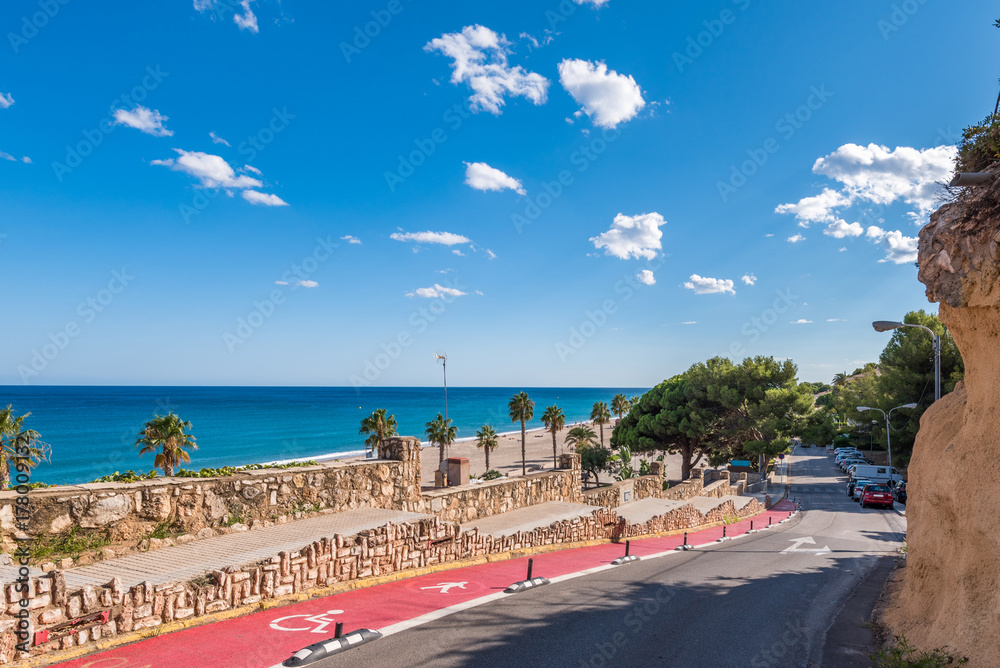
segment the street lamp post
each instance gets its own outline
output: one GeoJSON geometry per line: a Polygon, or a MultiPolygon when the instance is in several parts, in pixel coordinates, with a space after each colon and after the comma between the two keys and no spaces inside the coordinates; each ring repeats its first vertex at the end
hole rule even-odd
{"type": "MultiPolygon", "coordinates": [[[[442,362],[444,391],[444,398],[445,410],[444,412],[445,422],[446,426],[448,422],[448,411],[447,388],[446,368],[447,358],[447,352],[442,351],[435,354],[435,360],[439,360],[442,362]]],[[[446,447],[446,459],[450,452],[450,443],[446,447]]]]}
{"type": "Polygon", "coordinates": [[[928,327],[921,325],[904,323],[895,321],[876,321],[872,323],[874,329],[879,332],[884,332],[904,327],[915,327],[923,329],[930,333],[933,337],[934,357],[935,395],[935,402],[941,398],[941,337],[928,327]]]}
{"type": "Polygon", "coordinates": [[[888,466],[890,469],[890,475],[892,466],[891,449],[890,418],[892,411],[903,408],[912,409],[917,407],[918,403],[910,403],[890,409],[888,413],[878,408],[862,406],[857,407],[858,412],[875,411],[882,413],[885,418],[887,434],[888,466]]]}

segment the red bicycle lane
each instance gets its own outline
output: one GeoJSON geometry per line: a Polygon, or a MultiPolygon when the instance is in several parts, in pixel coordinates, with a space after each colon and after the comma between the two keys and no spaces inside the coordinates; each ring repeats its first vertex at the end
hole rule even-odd
{"type": "MultiPolygon", "coordinates": [[[[186,629],[57,664],[69,668],[189,668],[193,666],[224,666],[236,668],[267,668],[280,663],[304,646],[333,637],[336,622],[342,622],[346,632],[362,628],[377,630],[501,592],[512,583],[525,579],[528,557],[457,568],[314,599],[186,629]]],[[[607,564],[624,554],[624,545],[612,543],[533,555],[533,576],[551,578],[569,575],[607,564]]],[[[711,543],[722,537],[724,528],[729,537],[745,534],[753,520],[756,530],[764,527],[769,516],[776,523],[788,516],[795,505],[785,499],[769,511],[736,523],[689,533],[689,544],[711,543]]],[[[631,554],[641,557],[672,550],[683,543],[684,535],[675,535],[631,541],[631,554]]]]}

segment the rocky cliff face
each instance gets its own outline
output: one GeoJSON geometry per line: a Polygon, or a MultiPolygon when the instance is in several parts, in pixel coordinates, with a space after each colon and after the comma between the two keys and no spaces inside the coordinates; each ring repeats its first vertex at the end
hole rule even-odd
{"type": "Polygon", "coordinates": [[[884,614],[893,631],[924,650],[946,645],[971,659],[971,665],[995,666],[1000,655],[1000,460],[1000,179],[987,186],[969,190],[956,202],[941,207],[919,235],[919,275],[931,302],[940,302],[940,317],[950,330],[965,360],[966,380],[923,414],[909,467],[908,558],[901,587],[884,614]]]}

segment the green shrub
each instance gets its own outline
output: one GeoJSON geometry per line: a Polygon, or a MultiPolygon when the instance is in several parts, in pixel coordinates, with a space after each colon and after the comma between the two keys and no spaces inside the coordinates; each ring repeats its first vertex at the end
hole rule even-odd
{"type": "Polygon", "coordinates": [[[964,664],[968,662],[968,658],[956,658],[947,651],[947,647],[937,648],[930,652],[921,652],[908,644],[904,636],[895,636],[895,643],[892,647],[886,648],[870,656],[878,668],[940,668],[944,666],[964,664]]]}
{"type": "Polygon", "coordinates": [[[956,172],[979,172],[986,168],[1000,157],[1000,118],[991,115],[978,124],[969,126],[963,130],[963,138],[959,145],[956,167],[956,172]]]}
{"type": "Polygon", "coordinates": [[[92,483],[105,483],[114,482],[129,483],[138,481],[155,479],[159,477],[159,473],[155,470],[151,470],[147,473],[137,473],[131,470],[122,473],[116,472],[113,474],[107,475],[92,481],[92,483]]]}
{"type": "Polygon", "coordinates": [[[221,477],[234,475],[236,472],[275,469],[286,469],[309,466],[316,466],[318,462],[311,460],[303,462],[293,462],[277,465],[253,464],[236,467],[226,466],[218,468],[203,468],[197,471],[186,469],[181,469],[175,472],[175,477],[200,478],[221,477]]]}
{"type": "Polygon", "coordinates": [[[504,475],[497,471],[492,469],[477,476],[471,476],[474,478],[485,481],[492,480],[504,477],[504,475]]]}
{"type": "Polygon", "coordinates": [[[106,535],[97,533],[80,533],[80,527],[75,526],[67,531],[54,535],[41,535],[31,542],[29,550],[30,559],[34,564],[52,557],[70,556],[75,558],[85,551],[99,549],[108,545],[110,541],[106,535]]]}

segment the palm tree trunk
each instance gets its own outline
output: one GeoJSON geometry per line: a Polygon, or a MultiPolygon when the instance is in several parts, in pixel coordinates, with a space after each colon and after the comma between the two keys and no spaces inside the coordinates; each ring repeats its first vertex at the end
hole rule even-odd
{"type": "Polygon", "coordinates": [[[557,468],[557,452],[556,431],[554,430],[552,431],[553,449],[553,464],[554,468],[557,468]]]}
{"type": "Polygon", "coordinates": [[[526,435],[525,422],[522,418],[521,422],[522,442],[522,475],[526,475],[526,435]]]}
{"type": "Polygon", "coordinates": [[[444,459],[444,443],[442,442],[443,443],[439,443],[439,465],[444,459]]]}
{"type": "Polygon", "coordinates": [[[488,445],[484,446],[486,466],[487,473],[490,469],[490,449],[488,445]]]}
{"type": "Polygon", "coordinates": [[[0,453],[0,491],[7,490],[10,484],[10,465],[8,459],[0,453]]]}
{"type": "Polygon", "coordinates": [[[603,447],[604,445],[603,432],[603,422],[599,423],[600,431],[601,446],[603,447]]]}

